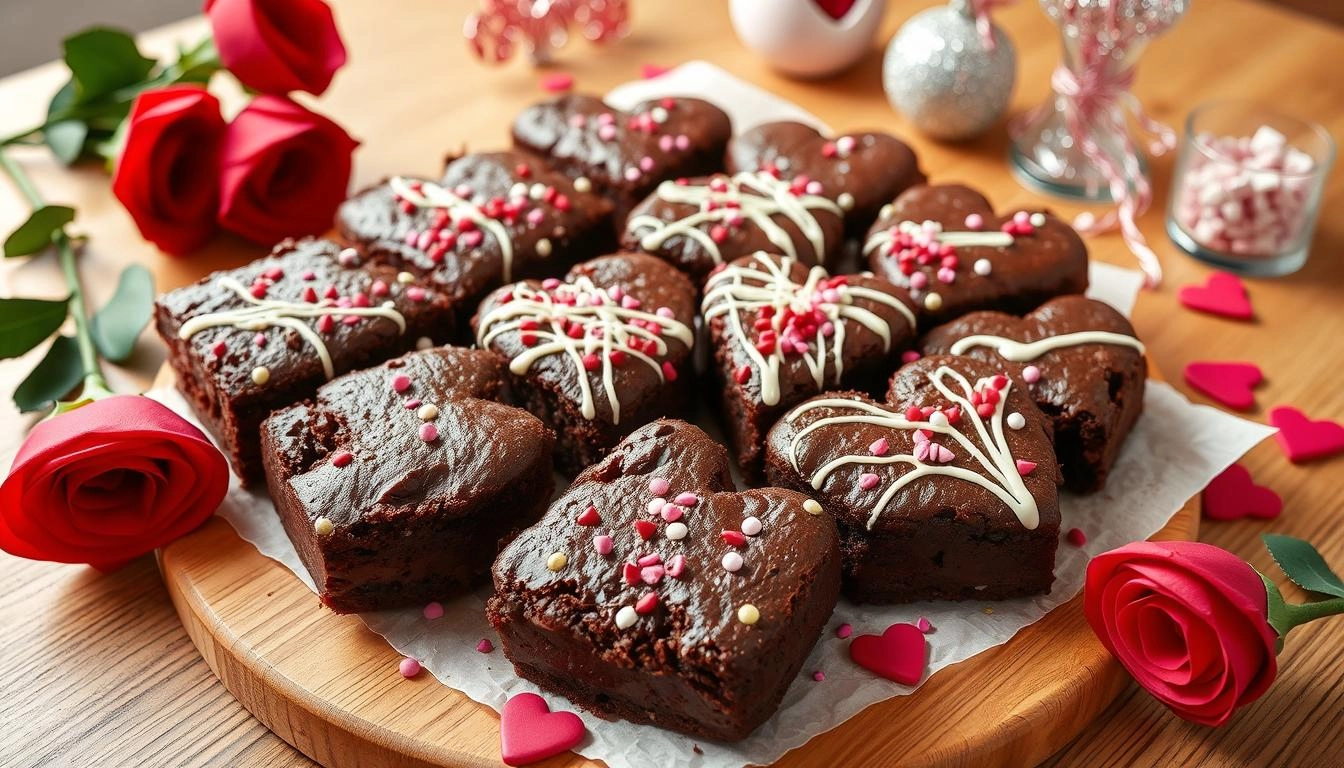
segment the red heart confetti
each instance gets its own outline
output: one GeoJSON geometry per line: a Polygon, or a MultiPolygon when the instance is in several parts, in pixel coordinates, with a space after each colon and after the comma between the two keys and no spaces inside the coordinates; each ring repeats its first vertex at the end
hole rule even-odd
{"type": "Polygon", "coordinates": [[[508,766],[521,766],[531,764],[570,750],[584,738],[586,730],[580,718],[572,712],[562,711],[552,712],[543,697],[532,693],[522,693],[509,698],[501,711],[500,734],[501,758],[508,766]]]}
{"type": "Polygon", "coordinates": [[[1247,410],[1255,404],[1252,388],[1263,381],[1263,373],[1257,365],[1245,362],[1191,362],[1184,369],[1184,377],[1187,384],[1227,407],[1238,410],[1247,410]]]}
{"type": "Polygon", "coordinates": [[[643,64],[640,68],[640,75],[642,79],[652,79],[660,76],[671,70],[671,68],[655,64],[643,64]]]}
{"type": "Polygon", "coordinates": [[[1269,422],[1280,430],[1275,437],[1289,460],[1295,463],[1299,463],[1327,457],[1344,452],[1344,425],[1328,420],[1312,421],[1297,408],[1282,406],[1270,410],[1269,422]]]}
{"type": "Polygon", "coordinates": [[[916,685],[922,680],[926,663],[926,639],[924,633],[915,625],[904,623],[892,624],[882,635],[863,635],[855,638],[850,646],[850,656],[855,663],[880,676],[904,685],[916,685]]]}
{"type": "Polygon", "coordinates": [[[1253,312],[1249,297],[1240,279],[1233,275],[1225,273],[1213,273],[1203,285],[1188,285],[1181,288],[1178,294],[1178,299],[1186,308],[1239,320],[1249,320],[1253,318],[1253,312]]]}
{"type": "Polygon", "coordinates": [[[1213,479],[1204,490],[1202,496],[1202,511],[1205,518],[1222,521],[1238,520],[1249,517],[1264,519],[1276,518],[1282,510],[1282,501],[1278,494],[1268,488],[1255,484],[1247,470],[1239,464],[1234,464],[1213,479]]]}
{"type": "Polygon", "coordinates": [[[554,73],[544,76],[540,81],[540,87],[545,91],[554,93],[570,91],[574,84],[574,80],[573,76],[567,73],[554,73]]]}

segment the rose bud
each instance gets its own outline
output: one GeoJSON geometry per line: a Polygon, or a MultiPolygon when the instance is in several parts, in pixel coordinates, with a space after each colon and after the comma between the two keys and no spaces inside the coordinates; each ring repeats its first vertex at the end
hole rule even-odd
{"type": "Polygon", "coordinates": [[[207,0],[204,10],[209,19],[221,63],[245,85],[259,92],[279,95],[302,90],[319,96],[328,88],[335,72],[345,64],[347,55],[330,7],[320,0],[285,0],[281,3],[262,0],[207,0]]]}
{"type": "Polygon", "coordinates": [[[352,164],[352,151],[359,145],[337,124],[282,97],[260,96],[239,113],[228,127],[222,149],[218,219],[222,227],[267,246],[287,237],[320,234],[331,227],[337,207],[346,198],[352,164]]]}
{"type": "Polygon", "coordinates": [[[111,190],[131,216],[143,237],[170,255],[182,255],[201,247],[216,231],[215,212],[218,206],[218,164],[225,128],[218,100],[200,86],[176,86],[142,92],[136,99],[127,120],[125,145],[117,162],[111,190]]]}
{"type": "Polygon", "coordinates": [[[1268,621],[1268,601],[1265,581],[1250,565],[1225,550],[1204,543],[1177,542],[1137,542],[1094,557],[1087,568],[1084,605],[1087,618],[1104,645],[1121,662],[1138,683],[1185,720],[1212,726],[1224,724],[1236,709],[1258,698],[1275,679],[1278,634],[1268,621]]]}
{"type": "Polygon", "coordinates": [[[39,423],[24,441],[0,490],[0,549],[20,557],[66,563],[87,563],[106,571],[185,535],[211,516],[224,498],[229,482],[229,470],[223,455],[200,430],[154,400],[145,397],[124,395],[100,399],[39,423]]]}

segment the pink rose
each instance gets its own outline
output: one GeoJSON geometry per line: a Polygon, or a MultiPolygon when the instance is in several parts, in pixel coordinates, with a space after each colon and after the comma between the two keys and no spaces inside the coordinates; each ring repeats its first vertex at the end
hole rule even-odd
{"type": "Polygon", "coordinates": [[[207,0],[204,9],[209,19],[221,63],[244,84],[263,93],[282,95],[295,90],[321,94],[328,88],[335,72],[346,63],[347,55],[330,7],[320,0],[207,0]]]}

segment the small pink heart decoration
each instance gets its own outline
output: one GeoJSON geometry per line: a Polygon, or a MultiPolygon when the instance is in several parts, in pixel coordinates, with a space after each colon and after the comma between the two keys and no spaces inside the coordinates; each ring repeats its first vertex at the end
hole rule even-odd
{"type": "Polygon", "coordinates": [[[814,0],[819,7],[830,17],[838,21],[844,18],[844,17],[855,4],[858,0],[814,0]]]}
{"type": "Polygon", "coordinates": [[[509,698],[501,711],[500,734],[501,758],[508,766],[525,766],[570,750],[584,738],[586,731],[581,719],[572,712],[562,711],[552,712],[543,697],[532,693],[522,693],[509,698]]]}
{"type": "Polygon", "coordinates": [[[1263,373],[1255,364],[1242,362],[1192,362],[1187,365],[1184,371],[1184,377],[1187,384],[1227,407],[1238,410],[1247,410],[1255,404],[1252,388],[1263,381],[1263,373]]]}
{"type": "Polygon", "coordinates": [[[882,635],[861,635],[852,641],[849,651],[852,660],[866,669],[880,676],[905,685],[916,685],[923,678],[926,662],[926,639],[924,634],[917,626],[906,623],[892,624],[882,635]]]}
{"type": "Polygon", "coordinates": [[[1205,518],[1222,521],[1240,520],[1247,517],[1269,519],[1277,517],[1282,509],[1282,501],[1278,494],[1268,488],[1255,484],[1247,470],[1239,464],[1234,464],[1211,481],[1202,493],[1202,511],[1205,518]]]}
{"type": "Polygon", "coordinates": [[[1280,430],[1275,437],[1289,460],[1295,463],[1299,463],[1330,456],[1344,451],[1344,426],[1329,420],[1312,421],[1296,408],[1283,406],[1272,409],[1269,414],[1269,422],[1280,430]]]}
{"type": "Polygon", "coordinates": [[[1178,294],[1178,301],[1188,308],[1229,318],[1243,320],[1253,319],[1253,312],[1249,297],[1241,281],[1236,276],[1225,273],[1213,273],[1203,285],[1188,285],[1181,288],[1178,294]]]}

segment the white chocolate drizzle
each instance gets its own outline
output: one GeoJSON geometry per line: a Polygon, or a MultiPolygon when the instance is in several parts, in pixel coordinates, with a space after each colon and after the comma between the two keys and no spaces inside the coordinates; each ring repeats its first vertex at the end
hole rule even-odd
{"type": "Polygon", "coordinates": [[[662,381],[666,378],[660,358],[667,356],[668,348],[664,334],[681,342],[689,349],[693,345],[694,334],[688,326],[674,318],[632,307],[613,296],[610,289],[597,287],[586,275],[570,283],[560,283],[547,291],[520,282],[512,287],[512,299],[496,306],[481,317],[477,334],[478,345],[487,347],[501,334],[513,331],[534,334],[536,342],[510,362],[510,370],[517,375],[525,374],[536,361],[551,355],[562,355],[573,365],[581,392],[582,415],[589,420],[596,418],[596,407],[585,361],[586,356],[595,355],[600,363],[602,384],[615,424],[620,424],[620,401],[616,389],[614,351],[651,368],[662,381]],[[629,345],[632,339],[644,345],[654,343],[654,354],[650,355],[629,345]],[[571,337],[568,332],[574,325],[583,329],[578,338],[571,337]]]}
{"type": "Polygon", "coordinates": [[[781,253],[798,259],[796,244],[790,234],[771,217],[781,214],[791,220],[811,245],[815,262],[824,260],[827,247],[824,230],[813,214],[813,210],[826,210],[842,217],[843,211],[837,203],[823,196],[797,192],[791,183],[764,171],[744,172],[729,177],[717,176],[702,184],[679,184],[673,180],[661,183],[654,193],[666,202],[699,206],[698,212],[670,222],[648,214],[633,217],[628,226],[631,232],[640,236],[640,246],[647,251],[655,251],[673,236],[684,236],[700,244],[716,263],[723,263],[722,252],[712,236],[701,227],[706,224],[731,222],[739,218],[757,226],[781,253]]]}
{"type": "Polygon", "coordinates": [[[249,290],[232,277],[226,276],[217,281],[220,286],[234,292],[247,306],[192,317],[181,325],[178,334],[180,339],[188,339],[205,329],[228,326],[241,330],[260,331],[273,327],[289,328],[295,331],[314,348],[322,364],[326,378],[331,379],[336,374],[329,350],[321,337],[305,320],[325,315],[338,316],[380,317],[394,321],[404,334],[406,329],[405,319],[389,300],[380,306],[358,307],[339,307],[333,299],[325,299],[316,303],[254,297],[249,290]]]}
{"type": "Polygon", "coordinates": [[[1092,344],[1107,344],[1128,346],[1143,354],[1145,346],[1136,338],[1123,334],[1101,331],[1084,331],[1053,336],[1029,343],[992,335],[971,335],[956,341],[950,348],[951,354],[961,355],[971,348],[980,346],[993,348],[1004,359],[1015,362],[1028,362],[1057,349],[1092,344]]]}
{"type": "Polygon", "coordinates": [[[479,205],[443,186],[429,181],[409,181],[402,177],[394,177],[389,180],[389,185],[397,197],[410,203],[418,208],[437,208],[446,210],[453,221],[468,219],[492,235],[500,247],[503,281],[512,281],[513,244],[506,227],[496,219],[487,215],[479,205]],[[419,187],[418,192],[413,184],[419,187]]]}
{"type": "MultiPolygon", "coordinates": [[[[914,481],[927,476],[943,476],[970,482],[987,490],[1010,508],[1026,529],[1033,530],[1039,526],[1039,513],[1035,499],[1027,488],[1006,443],[1003,428],[1003,415],[1012,383],[1010,379],[1001,389],[988,425],[970,401],[974,388],[962,374],[945,365],[929,374],[929,380],[940,393],[960,409],[961,417],[973,426],[977,442],[942,418],[937,423],[927,420],[913,421],[882,406],[843,398],[825,398],[808,401],[791,411],[786,418],[791,423],[804,413],[821,408],[847,412],[851,415],[828,416],[811,423],[796,433],[789,446],[789,458],[795,470],[799,470],[798,450],[802,440],[812,433],[832,426],[849,432],[847,425],[867,424],[908,431],[921,430],[933,436],[947,436],[984,469],[983,474],[962,467],[928,463],[910,454],[876,455],[843,455],[826,463],[814,472],[809,482],[818,491],[833,472],[846,465],[884,466],[905,463],[912,468],[898,477],[881,493],[866,522],[870,530],[896,493],[914,481]],[[945,382],[950,377],[962,391],[956,394],[945,382]]],[[[988,380],[981,380],[977,385],[987,385],[988,380]]]]}
{"type": "Polygon", "coordinates": [[[846,284],[826,285],[829,278],[825,268],[813,266],[803,284],[795,283],[789,275],[796,260],[789,258],[773,258],[759,251],[752,257],[763,269],[751,269],[732,264],[711,275],[706,283],[702,311],[706,323],[721,315],[726,316],[729,330],[750,358],[761,379],[761,402],[766,405],[776,405],[780,399],[780,369],[791,353],[800,354],[780,343],[768,354],[764,354],[750,338],[743,314],[751,311],[760,316],[762,309],[770,308],[773,332],[782,337],[786,329],[780,327],[786,308],[801,313],[820,312],[831,326],[831,334],[824,333],[820,323],[813,338],[806,340],[808,350],[800,355],[819,390],[824,389],[827,357],[833,361],[833,382],[838,383],[843,373],[843,352],[848,322],[857,323],[882,339],[885,351],[891,348],[891,329],[887,321],[873,311],[854,305],[854,299],[865,299],[886,305],[898,311],[914,329],[915,317],[908,307],[894,296],[866,287],[846,284]]]}
{"type": "Polygon", "coordinates": [[[893,234],[898,232],[911,234],[926,233],[930,241],[955,247],[980,247],[1003,248],[1012,246],[1015,241],[1013,234],[997,230],[975,231],[944,231],[935,222],[927,221],[922,224],[914,221],[902,221],[896,225],[872,234],[864,244],[863,254],[868,255],[877,250],[885,257],[893,252],[893,234]]]}

